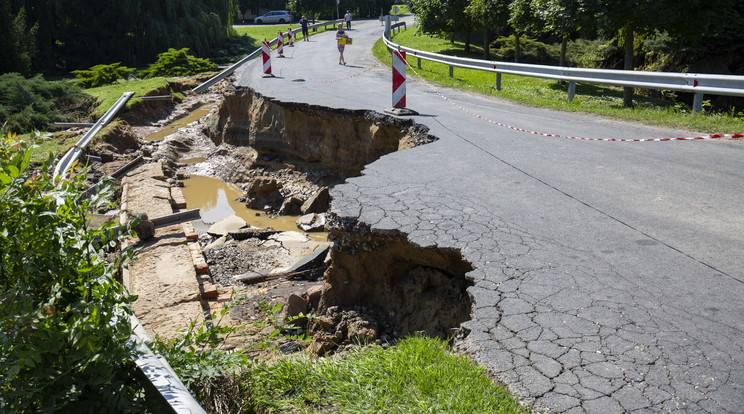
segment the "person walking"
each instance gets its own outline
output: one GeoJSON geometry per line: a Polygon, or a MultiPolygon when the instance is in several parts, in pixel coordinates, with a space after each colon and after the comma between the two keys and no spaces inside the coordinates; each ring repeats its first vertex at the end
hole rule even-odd
{"type": "Polygon", "coordinates": [[[351,28],[351,24],[352,16],[349,10],[347,10],[345,15],[344,17],[346,24],[347,30],[350,30],[351,28]]]}
{"type": "Polygon", "coordinates": [[[304,15],[303,15],[299,21],[299,23],[301,26],[302,33],[303,35],[303,39],[304,41],[308,41],[309,34],[308,29],[308,21],[304,15]]]}
{"type": "Polygon", "coordinates": [[[343,29],[343,23],[338,23],[338,30],[336,34],[337,46],[339,53],[339,65],[347,65],[343,55],[345,47],[346,41],[348,37],[343,29]]]}

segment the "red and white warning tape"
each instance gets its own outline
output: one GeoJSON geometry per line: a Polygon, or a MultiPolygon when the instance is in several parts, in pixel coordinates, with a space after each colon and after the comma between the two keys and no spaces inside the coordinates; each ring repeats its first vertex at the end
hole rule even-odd
{"type": "Polygon", "coordinates": [[[693,137],[657,138],[639,138],[635,139],[623,138],[595,138],[571,136],[534,131],[512,126],[496,121],[490,119],[482,115],[476,113],[458,104],[447,97],[426,80],[406,61],[406,65],[413,71],[415,75],[425,83],[430,89],[444,100],[463,111],[477,118],[498,126],[513,130],[541,136],[593,141],[618,142],[652,142],[673,141],[696,140],[708,140],[726,138],[740,138],[744,137],[744,133],[734,134],[715,134],[693,137]]]}

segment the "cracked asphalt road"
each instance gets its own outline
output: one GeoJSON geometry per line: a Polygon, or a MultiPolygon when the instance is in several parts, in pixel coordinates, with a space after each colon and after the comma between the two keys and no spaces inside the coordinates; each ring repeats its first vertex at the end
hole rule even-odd
{"type": "MultiPolygon", "coordinates": [[[[411,118],[429,127],[439,141],[422,147],[390,154],[367,166],[362,175],[334,188],[332,210],[340,216],[356,218],[378,230],[399,230],[420,246],[457,247],[473,266],[473,319],[463,325],[471,331],[462,346],[522,399],[541,411],[561,413],[668,412],[667,411],[744,413],[744,216],[741,212],[744,177],[741,167],[744,141],[691,141],[631,143],[583,141],[538,136],[498,127],[475,118],[439,98],[425,84],[408,78],[408,106],[422,114],[411,118]]],[[[333,34],[322,34],[285,50],[286,59],[272,58],[274,79],[262,79],[260,65],[252,62],[240,71],[235,82],[281,100],[382,112],[391,105],[391,69],[377,65],[369,50],[382,33],[378,22],[356,22],[351,34],[355,43],[345,53],[349,66],[339,66],[333,34]]],[[[655,128],[587,116],[518,106],[501,100],[440,88],[449,99],[485,117],[530,130],[600,138],[647,138],[695,136],[695,132],[655,128]]]]}

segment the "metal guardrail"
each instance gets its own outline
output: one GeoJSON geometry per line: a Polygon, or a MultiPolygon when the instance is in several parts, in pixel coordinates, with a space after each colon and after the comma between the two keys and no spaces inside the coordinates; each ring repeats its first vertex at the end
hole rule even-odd
{"type": "MultiPolygon", "coordinates": [[[[149,339],[135,316],[131,314],[131,321],[134,331],[128,342],[138,355],[134,361],[148,382],[147,386],[163,399],[162,409],[174,413],[207,414],[192,396],[165,359],[154,354],[146,344],[149,339]]],[[[53,178],[64,178],[71,167],[81,156],[94,136],[107,124],[111,121],[118,112],[134,94],[134,92],[125,92],[117,101],[83,136],[62,158],[55,167],[53,178]]],[[[195,211],[198,216],[198,209],[196,209],[157,218],[152,221],[159,220],[155,226],[194,219],[195,211]]]]}
{"type": "MultiPolygon", "coordinates": [[[[247,55],[247,56],[211,78],[194,88],[192,92],[198,95],[221,80],[230,75],[241,66],[245,63],[261,55],[261,48],[259,48],[247,55]]],[[[332,20],[308,26],[308,29],[316,30],[317,28],[322,27],[325,29],[331,24],[336,25],[344,21],[343,19],[339,19],[335,20],[332,20]]],[[[269,42],[269,46],[275,46],[277,42],[276,37],[269,42]]],[[[301,27],[291,31],[293,35],[301,31],[301,27]]]]}
{"type": "Polygon", "coordinates": [[[598,69],[574,68],[544,65],[524,64],[464,58],[445,55],[404,47],[393,42],[386,36],[382,37],[388,49],[407,52],[418,58],[417,65],[420,69],[422,59],[450,66],[450,76],[453,76],[453,67],[495,72],[497,76],[496,83],[497,90],[501,90],[501,73],[565,81],[569,82],[568,95],[569,102],[574,98],[576,82],[635,88],[668,90],[694,93],[693,110],[701,112],[704,94],[744,97],[744,76],[690,73],[653,72],[598,69]]]}
{"type": "Polygon", "coordinates": [[[105,125],[111,121],[118,112],[134,94],[136,92],[125,92],[117,101],[82,137],[62,158],[55,167],[53,177],[56,181],[57,177],[64,178],[71,166],[78,160],[85,150],[92,139],[105,125]]]}

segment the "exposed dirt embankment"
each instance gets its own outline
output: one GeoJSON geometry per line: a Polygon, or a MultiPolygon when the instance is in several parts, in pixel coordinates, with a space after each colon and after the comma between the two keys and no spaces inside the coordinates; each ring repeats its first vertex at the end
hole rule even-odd
{"type": "Polygon", "coordinates": [[[392,331],[395,336],[421,331],[433,336],[448,337],[463,322],[470,319],[471,301],[465,289],[473,284],[464,275],[473,268],[456,250],[417,246],[408,241],[403,233],[382,233],[371,231],[366,225],[332,216],[326,227],[329,232],[329,239],[334,243],[331,255],[331,266],[326,272],[318,313],[323,314],[330,308],[337,306],[341,308],[362,306],[372,310],[385,331],[392,331]]]}
{"type": "Polygon", "coordinates": [[[359,175],[364,166],[388,153],[416,146],[436,140],[428,132],[428,128],[409,120],[403,120],[371,111],[336,109],[306,104],[282,102],[263,96],[249,88],[240,88],[225,93],[224,100],[209,131],[210,136],[217,146],[223,143],[254,148],[260,155],[294,159],[305,163],[316,163],[344,178],[359,175]]]}

